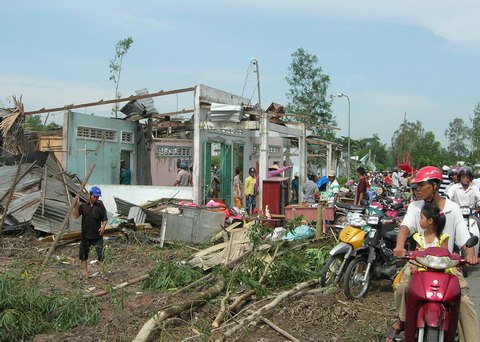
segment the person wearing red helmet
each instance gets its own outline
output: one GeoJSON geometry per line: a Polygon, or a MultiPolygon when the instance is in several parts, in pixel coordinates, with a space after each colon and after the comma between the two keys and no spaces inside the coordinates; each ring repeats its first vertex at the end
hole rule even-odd
{"type": "MultiPolygon", "coordinates": [[[[439,192],[439,188],[443,178],[442,171],[432,166],[426,166],[417,171],[411,183],[416,186],[415,190],[416,200],[411,202],[408,207],[407,212],[400,226],[397,238],[396,246],[393,252],[396,257],[402,257],[406,255],[405,243],[409,235],[419,232],[421,228],[420,224],[421,210],[425,203],[432,203],[438,206],[445,215],[446,221],[444,233],[449,235],[448,248],[452,253],[455,245],[465,249],[466,259],[470,264],[478,264],[478,259],[473,248],[465,248],[465,242],[470,238],[467,225],[464,220],[459,206],[452,201],[441,196],[439,192]]],[[[462,294],[461,298],[460,315],[458,330],[460,341],[480,341],[475,308],[468,295],[468,285],[461,273],[455,270],[453,271],[459,279],[462,294]]],[[[399,317],[393,324],[385,341],[394,341],[395,336],[404,329],[406,309],[406,293],[410,279],[410,272],[404,272],[399,284],[395,286],[395,300],[399,317]]]]}

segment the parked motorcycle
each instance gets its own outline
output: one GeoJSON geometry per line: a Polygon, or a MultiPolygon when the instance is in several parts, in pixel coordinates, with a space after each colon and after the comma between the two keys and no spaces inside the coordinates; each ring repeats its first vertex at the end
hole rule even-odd
{"type": "Polygon", "coordinates": [[[352,251],[352,255],[353,259],[349,263],[344,276],[344,292],[347,297],[353,299],[358,299],[366,296],[368,292],[372,279],[386,278],[393,280],[405,262],[400,261],[393,256],[393,247],[396,243],[396,240],[390,241],[395,235],[388,236],[382,232],[382,220],[386,219],[376,215],[372,215],[367,218],[366,235],[363,247],[352,251]]]}
{"type": "MultiPolygon", "coordinates": [[[[431,247],[421,251],[412,251],[406,258],[412,263],[424,267],[418,272],[412,272],[407,298],[407,310],[405,326],[405,341],[428,341],[435,342],[446,341],[455,341],[459,311],[461,292],[457,276],[447,273],[447,269],[467,263],[459,255],[450,253],[447,248],[431,247]]],[[[467,247],[472,247],[478,245],[478,237],[474,236],[467,241],[467,247]]]]}
{"type": "Polygon", "coordinates": [[[346,216],[348,222],[340,232],[339,235],[339,242],[329,253],[330,255],[325,264],[322,270],[320,278],[320,286],[334,285],[338,284],[341,280],[344,272],[349,262],[352,258],[352,252],[357,249],[362,247],[365,236],[365,232],[362,227],[365,227],[366,223],[363,217],[360,213],[350,213],[346,216]]]}
{"type": "Polygon", "coordinates": [[[335,214],[334,215],[334,225],[339,227],[340,229],[347,224],[347,216],[349,213],[353,213],[366,214],[367,208],[367,206],[359,206],[351,204],[341,202],[337,201],[334,205],[335,214]]]}

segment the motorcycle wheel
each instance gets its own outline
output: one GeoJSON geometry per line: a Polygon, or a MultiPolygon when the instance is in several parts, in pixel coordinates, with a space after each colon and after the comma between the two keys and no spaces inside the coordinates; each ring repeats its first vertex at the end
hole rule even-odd
{"type": "Polygon", "coordinates": [[[356,258],[350,262],[345,272],[344,279],[344,293],[348,298],[353,299],[359,299],[365,297],[368,292],[371,280],[371,273],[367,274],[366,281],[362,281],[368,264],[366,258],[356,258]]]}
{"type": "Polygon", "coordinates": [[[336,226],[338,226],[336,225],[344,227],[347,223],[347,217],[344,215],[338,215],[334,220],[334,225],[336,226]]]}
{"type": "Polygon", "coordinates": [[[340,255],[330,256],[327,260],[322,270],[320,277],[320,285],[323,287],[327,286],[336,285],[335,278],[339,270],[344,258],[344,254],[340,255]]]}
{"type": "Polygon", "coordinates": [[[423,330],[423,334],[418,334],[417,342],[436,342],[443,341],[443,335],[438,327],[431,327],[426,325],[424,329],[423,330]]]}

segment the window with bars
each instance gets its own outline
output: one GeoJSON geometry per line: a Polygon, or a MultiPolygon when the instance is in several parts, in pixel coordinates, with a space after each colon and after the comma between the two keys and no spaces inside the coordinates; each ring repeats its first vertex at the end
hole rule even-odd
{"type": "Polygon", "coordinates": [[[133,144],[134,142],[134,136],[133,132],[123,131],[122,130],[121,137],[121,142],[124,143],[128,143],[133,144]]]}
{"type": "Polygon", "coordinates": [[[103,140],[115,142],[117,141],[117,131],[113,130],[101,129],[97,128],[85,127],[78,126],[80,127],[77,127],[77,137],[80,138],[94,140],[103,140]]]}
{"type": "MultiPolygon", "coordinates": [[[[271,154],[281,154],[282,152],[282,147],[278,145],[269,145],[268,148],[268,153],[271,154]]],[[[260,145],[256,144],[255,146],[254,144],[254,153],[258,154],[260,151],[260,145]]]]}
{"type": "Polygon", "coordinates": [[[192,147],[186,146],[169,146],[157,145],[156,148],[156,153],[158,157],[176,158],[181,157],[185,158],[186,157],[191,157],[192,155],[192,147]]]}

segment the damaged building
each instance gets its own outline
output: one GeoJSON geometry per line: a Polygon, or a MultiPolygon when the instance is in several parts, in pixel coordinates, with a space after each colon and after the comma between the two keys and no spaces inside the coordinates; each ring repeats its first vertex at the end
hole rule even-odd
{"type": "MultiPolygon", "coordinates": [[[[31,115],[59,111],[63,112],[63,129],[61,135],[41,135],[35,149],[47,151],[44,162],[28,160],[32,165],[29,174],[22,182],[32,182],[31,187],[25,187],[27,183],[19,183],[15,190],[24,189],[34,201],[28,204],[22,202],[22,196],[13,199],[4,220],[15,225],[13,205],[18,206],[22,216],[18,222],[28,222],[44,232],[55,232],[55,227],[64,217],[81,180],[85,178],[92,165],[96,165],[87,183],[99,185],[105,195],[103,199],[109,213],[118,212],[114,198],[124,199],[129,203],[139,204],[162,198],[173,199],[187,199],[204,206],[212,197],[222,201],[227,205],[233,205],[232,187],[235,168],[239,168],[245,177],[249,168],[254,167],[265,174],[268,165],[275,163],[282,165],[294,164],[303,184],[307,170],[311,171],[312,166],[307,163],[307,156],[316,157],[319,165],[324,165],[326,169],[338,169],[338,164],[341,159],[341,145],[308,137],[305,127],[301,124],[290,122],[281,105],[271,104],[265,112],[250,103],[249,99],[203,85],[149,94],[144,91],[123,99],[95,102],[27,112],[22,115],[31,115]],[[120,118],[109,118],[77,112],[79,108],[100,106],[123,101],[120,118]],[[182,94],[189,99],[190,106],[177,111],[158,111],[153,105],[153,98],[159,108],[163,108],[162,98],[182,94]],[[189,187],[172,187],[182,161],[187,163],[193,177],[193,185],[189,187]],[[132,171],[131,185],[119,185],[120,160],[125,161],[132,171]]],[[[1,193],[3,206],[8,196],[12,178],[18,166],[15,162],[0,168],[2,175],[1,193]]],[[[26,152],[18,147],[10,146],[7,140],[12,139],[18,142],[23,133],[14,132],[13,125],[7,133],[2,135],[5,156],[18,156],[26,152]]],[[[8,113],[2,112],[0,126],[11,119],[12,112],[8,113]]],[[[75,229],[78,222],[70,219],[68,229],[75,229]]],[[[21,167],[20,174],[29,164],[25,161],[21,167]]],[[[286,173],[288,179],[294,174],[286,173]]],[[[17,115],[17,124],[22,122],[17,115]]]]}

